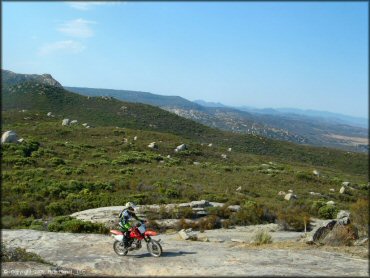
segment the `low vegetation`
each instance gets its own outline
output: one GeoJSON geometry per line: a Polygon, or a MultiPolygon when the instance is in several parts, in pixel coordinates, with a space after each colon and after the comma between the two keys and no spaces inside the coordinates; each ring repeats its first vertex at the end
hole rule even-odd
{"type": "MultiPolygon", "coordinates": [[[[2,120],[3,130],[15,130],[25,141],[19,144],[2,143],[2,211],[1,220],[3,228],[23,228],[44,229],[47,221],[48,228],[56,231],[93,232],[105,233],[103,228],[68,218],[71,213],[92,208],[108,206],[123,206],[128,200],[140,205],[178,203],[204,199],[210,201],[242,206],[240,212],[232,213],[225,208],[216,208],[208,210],[209,216],[193,228],[203,229],[276,222],[280,222],[288,229],[303,231],[308,224],[310,217],[333,218],[338,210],[351,208],[354,219],[364,230],[369,224],[364,220],[366,201],[357,201],[368,195],[368,163],[366,155],[325,148],[315,148],[266,139],[258,136],[233,134],[209,128],[154,107],[99,98],[90,99],[47,86],[36,88],[44,94],[34,93],[36,84],[27,84],[19,89],[14,87],[6,87],[3,102],[2,120]],[[279,191],[287,192],[291,188],[297,196],[297,200],[288,201],[278,195],[279,191]],[[339,193],[342,181],[350,181],[354,189],[344,194],[339,193]],[[70,126],[61,126],[63,117],[79,120],[78,124],[70,126]],[[189,150],[182,152],[173,152],[179,144],[186,144],[189,150]],[[158,148],[152,149],[147,146],[152,142],[156,142],[158,148]],[[92,129],[82,126],[83,121],[92,124],[92,129]],[[314,169],[320,171],[320,178],[312,173],[314,169]],[[310,191],[318,192],[322,196],[311,196],[310,191]],[[331,200],[335,202],[334,207],[325,204],[331,200]],[[50,110],[56,117],[46,116],[50,110]],[[227,154],[227,158],[222,158],[221,154],[227,154]]],[[[194,218],[193,211],[186,209],[168,212],[163,210],[152,218],[194,218]]]]}

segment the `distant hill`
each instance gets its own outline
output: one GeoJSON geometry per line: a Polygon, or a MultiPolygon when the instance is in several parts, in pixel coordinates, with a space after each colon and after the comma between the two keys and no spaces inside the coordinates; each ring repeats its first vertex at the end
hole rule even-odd
{"type": "Polygon", "coordinates": [[[227,107],[221,103],[217,102],[209,102],[202,100],[199,99],[197,100],[192,101],[200,105],[207,107],[227,107]]]}
{"type": "Polygon", "coordinates": [[[252,113],[268,114],[273,115],[287,115],[292,114],[315,118],[315,119],[329,123],[336,124],[346,124],[358,127],[368,128],[368,119],[359,117],[355,117],[326,111],[311,110],[307,110],[292,108],[269,108],[259,109],[251,107],[246,106],[234,107],[239,110],[246,111],[252,113]]]}
{"type": "Polygon", "coordinates": [[[202,134],[210,134],[214,131],[208,127],[153,106],[139,103],[125,102],[109,97],[88,97],[70,92],[61,87],[35,83],[30,81],[16,85],[11,85],[5,84],[2,91],[2,108],[4,111],[11,110],[34,110],[46,113],[51,112],[56,115],[71,119],[77,119],[81,122],[86,122],[90,125],[103,126],[116,126],[133,128],[147,130],[152,130],[171,133],[184,136],[198,136],[202,137],[202,134]]]}
{"type": "Polygon", "coordinates": [[[92,88],[72,87],[65,86],[64,88],[69,91],[88,96],[110,96],[124,101],[131,102],[142,103],[162,107],[179,107],[185,109],[202,109],[202,107],[190,101],[178,96],[165,96],[146,92],[134,91],[123,90],[103,89],[92,88]]]}

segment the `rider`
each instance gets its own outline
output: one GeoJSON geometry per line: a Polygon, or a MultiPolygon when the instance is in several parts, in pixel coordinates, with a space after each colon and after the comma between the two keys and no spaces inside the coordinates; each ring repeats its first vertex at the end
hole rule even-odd
{"type": "Polygon", "coordinates": [[[128,231],[131,226],[130,227],[129,220],[132,218],[134,218],[142,223],[144,223],[144,221],[138,218],[134,212],[135,206],[132,202],[127,202],[124,209],[123,209],[119,215],[120,221],[119,223],[120,229],[123,232],[124,236],[123,243],[124,241],[124,247],[128,247],[129,237],[130,239],[129,233],[130,235],[129,231],[128,231]]]}

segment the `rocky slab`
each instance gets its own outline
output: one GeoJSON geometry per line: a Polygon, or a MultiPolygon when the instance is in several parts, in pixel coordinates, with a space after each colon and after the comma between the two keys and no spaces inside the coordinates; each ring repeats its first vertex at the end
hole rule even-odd
{"type": "MultiPolygon", "coordinates": [[[[28,230],[2,230],[2,240],[8,247],[21,247],[40,256],[59,267],[77,270],[86,275],[133,276],[233,276],[262,276],[266,275],[295,276],[368,276],[368,261],[351,257],[340,253],[331,253],[316,249],[308,250],[235,248],[235,243],[231,239],[238,239],[248,242],[252,237],[252,231],[263,227],[238,227],[230,230],[224,229],[206,231],[201,234],[211,240],[206,242],[200,241],[186,241],[181,239],[177,233],[156,236],[162,240],[163,254],[160,258],[151,257],[145,247],[124,257],[117,256],[112,249],[113,240],[109,235],[86,234],[57,233],[28,230]]],[[[271,235],[274,241],[297,240],[302,237],[302,233],[282,232],[271,225],[265,228],[271,231],[271,235]]]]}

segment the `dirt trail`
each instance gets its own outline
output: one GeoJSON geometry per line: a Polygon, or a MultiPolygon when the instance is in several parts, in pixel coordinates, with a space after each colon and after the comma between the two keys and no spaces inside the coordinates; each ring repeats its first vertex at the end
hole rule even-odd
{"type": "MultiPolygon", "coordinates": [[[[315,249],[302,250],[255,248],[241,247],[241,243],[232,242],[231,240],[248,240],[249,236],[248,229],[240,227],[232,230],[207,231],[201,235],[208,238],[209,242],[191,241],[185,241],[180,239],[177,234],[157,236],[161,239],[164,253],[160,258],[151,257],[145,247],[124,257],[117,256],[112,249],[113,238],[104,235],[88,234],[56,233],[24,230],[2,230],[2,241],[9,247],[22,247],[39,255],[46,260],[61,267],[79,270],[81,274],[105,275],[114,276],[250,276],[342,276],[368,276],[368,261],[338,253],[331,253],[315,249]]],[[[271,232],[274,241],[293,241],[300,238],[301,233],[271,232]]]]}

